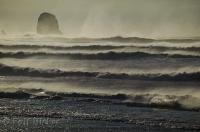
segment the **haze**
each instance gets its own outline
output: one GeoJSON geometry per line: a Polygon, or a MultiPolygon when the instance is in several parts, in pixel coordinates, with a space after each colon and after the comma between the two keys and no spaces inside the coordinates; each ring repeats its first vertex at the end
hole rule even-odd
{"type": "Polygon", "coordinates": [[[8,34],[20,34],[33,33],[34,35],[38,16],[43,12],[49,12],[55,14],[59,21],[60,28],[66,36],[79,37],[89,37],[122,36],[155,37],[153,38],[166,37],[185,37],[200,36],[200,0],[0,0],[0,30],[4,29],[8,34]]]}

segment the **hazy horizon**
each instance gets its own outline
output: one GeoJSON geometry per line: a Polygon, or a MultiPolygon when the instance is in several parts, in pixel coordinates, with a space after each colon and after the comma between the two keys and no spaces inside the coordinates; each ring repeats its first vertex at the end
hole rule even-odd
{"type": "Polygon", "coordinates": [[[5,30],[9,34],[18,34],[35,33],[37,20],[38,16],[43,12],[49,12],[56,15],[59,22],[60,28],[66,36],[75,37],[93,37],[126,36],[151,37],[159,38],[160,37],[183,37],[200,36],[200,1],[196,0],[147,0],[149,1],[141,0],[126,0],[122,1],[116,0],[83,0],[85,1],[77,0],[42,0],[44,1],[36,0],[18,0],[16,3],[11,0],[0,0],[0,30],[5,30]]]}

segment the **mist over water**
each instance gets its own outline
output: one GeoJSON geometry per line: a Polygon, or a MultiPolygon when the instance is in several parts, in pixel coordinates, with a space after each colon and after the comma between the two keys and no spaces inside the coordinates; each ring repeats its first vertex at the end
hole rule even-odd
{"type": "MultiPolygon", "coordinates": [[[[82,125],[88,129],[91,125],[99,130],[103,127],[102,123],[110,123],[112,127],[116,125],[119,128],[130,128],[131,131],[138,127],[149,127],[158,129],[181,130],[200,130],[200,114],[200,30],[200,0],[194,0],[78,0],[18,0],[14,2],[10,0],[0,0],[0,111],[1,119],[6,121],[12,117],[20,120],[24,118],[33,119],[33,121],[37,118],[53,120],[54,118],[60,122],[64,121],[65,130],[69,123],[79,122],[78,128],[82,125]],[[38,30],[36,34],[36,27],[41,30],[42,36],[38,30]],[[41,13],[45,15],[38,20],[41,13]],[[43,17],[52,16],[43,20],[43,17]],[[57,33],[60,35],[56,35],[50,33],[57,33]],[[92,124],[88,123],[92,120],[92,124]]],[[[3,125],[6,129],[5,123],[0,121],[0,132],[3,125]]],[[[20,125],[20,127],[27,127],[26,131],[34,126],[26,126],[20,125]]],[[[14,125],[8,129],[15,129],[14,125]]],[[[46,123],[50,126],[44,128],[53,127],[46,123]]]]}
{"type": "Polygon", "coordinates": [[[188,37],[199,36],[200,32],[199,24],[200,20],[199,14],[200,8],[199,9],[200,2],[197,0],[150,0],[126,0],[122,1],[118,0],[86,0],[82,1],[78,0],[56,0],[58,1],[50,0],[42,0],[44,1],[36,0],[18,0],[18,2],[14,4],[11,0],[0,0],[0,19],[1,17],[0,25],[0,29],[4,29],[8,34],[24,34],[31,33],[35,34],[36,25],[39,15],[43,12],[48,12],[52,13],[56,15],[60,24],[60,28],[66,36],[77,37],[99,37],[122,36],[134,36],[151,38],[182,37],[188,37]]]}

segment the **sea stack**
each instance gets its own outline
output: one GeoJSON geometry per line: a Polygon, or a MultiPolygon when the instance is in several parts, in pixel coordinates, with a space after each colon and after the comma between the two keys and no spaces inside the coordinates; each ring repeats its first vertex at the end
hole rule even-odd
{"type": "Polygon", "coordinates": [[[63,33],[59,30],[59,26],[58,21],[55,15],[45,12],[41,14],[38,19],[37,28],[37,32],[38,34],[47,35],[59,35],[63,33]]]}

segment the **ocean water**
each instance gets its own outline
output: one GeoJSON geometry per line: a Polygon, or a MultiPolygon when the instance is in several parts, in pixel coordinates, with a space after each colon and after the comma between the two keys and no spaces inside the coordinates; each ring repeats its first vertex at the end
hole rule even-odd
{"type": "Polygon", "coordinates": [[[49,131],[123,131],[181,131],[200,131],[200,41],[191,39],[179,40],[157,40],[137,38],[123,38],[119,37],[106,39],[88,39],[84,38],[80,39],[28,37],[22,38],[0,38],[0,130],[5,131],[13,131],[17,130],[22,131],[38,131],[42,130],[49,131]]]}

